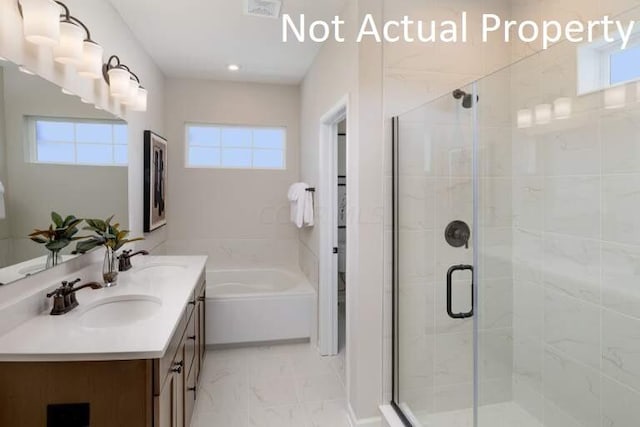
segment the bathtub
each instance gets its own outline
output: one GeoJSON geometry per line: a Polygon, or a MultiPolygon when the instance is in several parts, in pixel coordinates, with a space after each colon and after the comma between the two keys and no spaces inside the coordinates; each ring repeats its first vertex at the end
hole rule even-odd
{"type": "Polygon", "coordinates": [[[206,305],[206,345],[215,345],[250,343],[303,339],[310,338],[314,316],[316,292],[302,273],[279,269],[248,269],[246,270],[207,270],[206,305]]]}

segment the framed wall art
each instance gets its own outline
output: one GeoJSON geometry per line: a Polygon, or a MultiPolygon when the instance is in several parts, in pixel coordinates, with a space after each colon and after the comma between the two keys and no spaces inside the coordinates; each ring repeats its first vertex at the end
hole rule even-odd
{"type": "Polygon", "coordinates": [[[151,131],[147,130],[144,133],[144,231],[149,232],[166,225],[166,198],[167,166],[168,162],[167,155],[167,140],[151,131]]]}

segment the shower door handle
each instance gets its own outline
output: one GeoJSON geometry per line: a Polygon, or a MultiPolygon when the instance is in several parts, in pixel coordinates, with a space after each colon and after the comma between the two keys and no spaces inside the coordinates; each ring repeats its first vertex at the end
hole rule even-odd
{"type": "Polygon", "coordinates": [[[455,265],[450,267],[447,273],[447,312],[450,317],[454,319],[464,319],[472,317],[474,314],[474,293],[473,270],[473,265],[455,265]],[[469,312],[457,313],[453,313],[452,304],[452,284],[453,274],[457,271],[464,271],[468,270],[472,272],[471,284],[470,288],[471,292],[471,309],[469,312]]]}

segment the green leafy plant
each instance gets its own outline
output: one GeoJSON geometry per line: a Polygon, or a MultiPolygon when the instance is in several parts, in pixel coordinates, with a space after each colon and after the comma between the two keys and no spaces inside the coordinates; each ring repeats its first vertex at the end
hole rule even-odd
{"type": "Polygon", "coordinates": [[[100,246],[104,246],[114,252],[120,249],[126,244],[137,241],[144,240],[143,238],[128,239],[129,230],[120,230],[120,223],[112,224],[113,215],[105,220],[97,219],[85,219],[87,226],[82,229],[91,231],[95,234],[85,238],[77,243],[75,253],[85,253],[94,248],[100,246]]]}
{"type": "Polygon", "coordinates": [[[70,215],[63,219],[61,215],[55,212],[51,212],[52,223],[47,230],[36,229],[28,236],[31,240],[37,243],[42,244],[50,251],[56,253],[67,247],[72,241],[83,239],[83,237],[76,236],[79,231],[78,226],[83,220],[70,215]]]}

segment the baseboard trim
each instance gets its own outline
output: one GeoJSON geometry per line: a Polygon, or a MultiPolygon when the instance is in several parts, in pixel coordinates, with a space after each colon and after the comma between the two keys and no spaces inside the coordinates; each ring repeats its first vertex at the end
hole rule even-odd
{"type": "Polygon", "coordinates": [[[376,417],[372,417],[363,419],[358,419],[356,416],[350,403],[346,406],[348,407],[348,412],[349,420],[351,427],[381,427],[382,420],[380,416],[376,417]]]}

